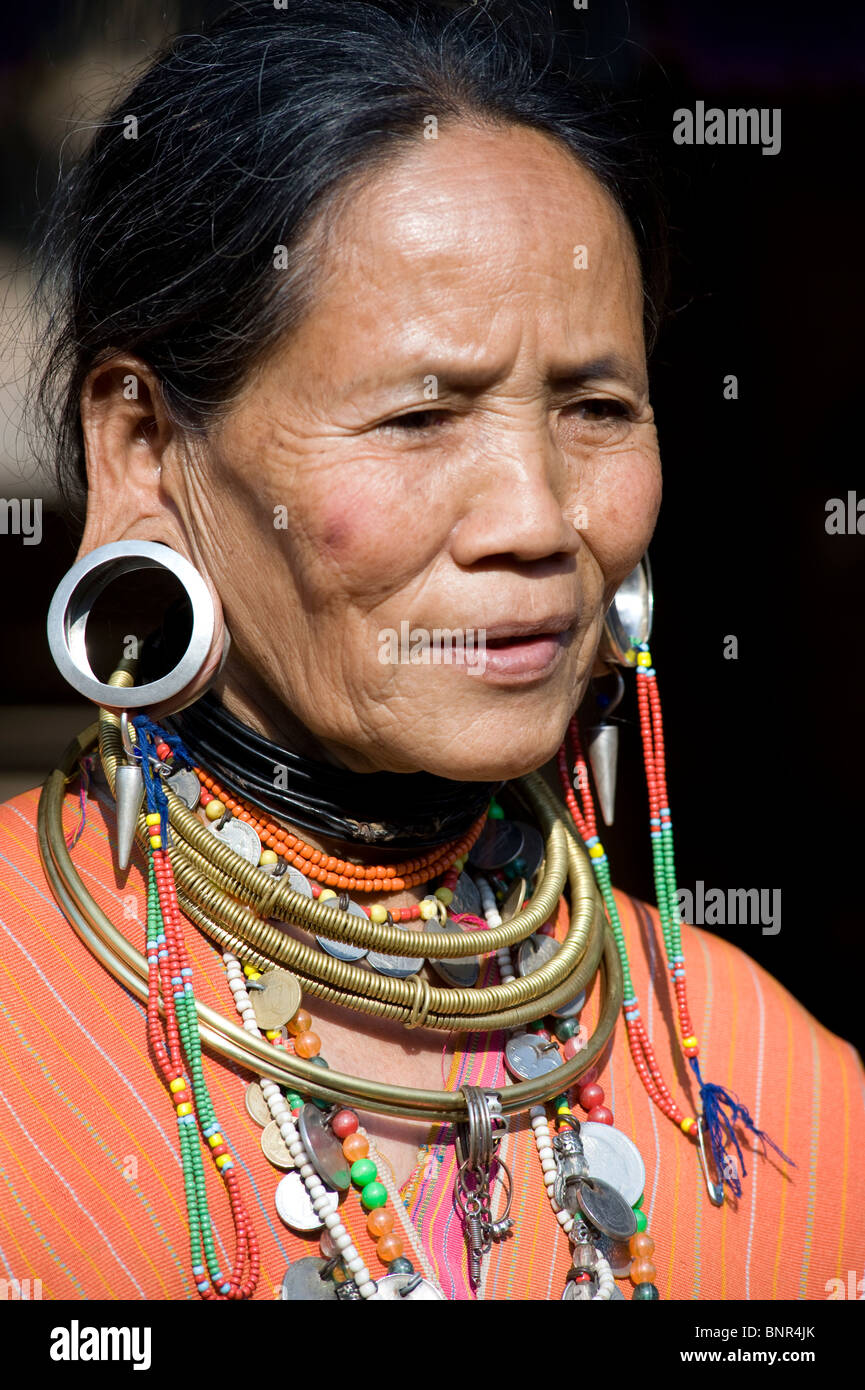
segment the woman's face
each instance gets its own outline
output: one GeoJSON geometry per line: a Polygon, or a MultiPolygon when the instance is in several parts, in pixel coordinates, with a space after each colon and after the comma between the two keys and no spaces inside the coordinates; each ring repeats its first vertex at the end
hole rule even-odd
{"type": "Polygon", "coordinates": [[[237,658],[311,730],[329,753],[356,770],[425,771],[462,780],[509,778],[538,767],[554,754],[591,674],[607,604],[649,543],[660,500],[659,457],[646,379],[639,263],[624,219],[598,184],[549,139],[522,128],[486,132],[456,126],[404,153],[348,200],[327,241],[312,312],[255,373],[200,457],[163,479],[193,541],[194,560],[205,568],[221,598],[237,658]],[[488,631],[477,665],[382,660],[381,634],[419,628],[488,631]],[[492,632],[528,624],[551,636],[505,642],[497,657],[492,632]]]}

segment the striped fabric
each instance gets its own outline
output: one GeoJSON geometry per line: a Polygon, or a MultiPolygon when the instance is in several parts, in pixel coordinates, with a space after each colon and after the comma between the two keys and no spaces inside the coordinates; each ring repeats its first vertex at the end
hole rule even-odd
{"type": "MultiPolygon", "coordinates": [[[[45,1299],[196,1299],[189,1263],[182,1179],[173,1110],[148,1056],[143,1007],[90,956],[56,906],[41,870],[36,843],[37,788],[0,807],[0,1282],[0,1291],[35,1290],[45,1299]]],[[[737,948],[703,931],[684,928],[692,1016],[702,1043],[703,1075],[735,1091],[797,1166],[789,1169],[774,1155],[750,1154],[742,1199],[714,1209],[708,1201],[693,1145],[651,1105],[634,1071],[620,1025],[600,1077],[618,1126],[636,1142],[646,1164],[645,1209],[656,1245],[657,1282],[663,1299],[818,1300],[865,1268],[863,1072],[855,1050],[827,1031],[775,981],[737,948]]],[[[502,1152],[514,1178],[516,1231],[485,1260],[481,1298],[560,1299],[569,1263],[568,1246],[546,1200],[527,1117],[513,1122],[502,1152]]],[[[277,1175],[260,1151],[260,1131],[244,1110],[245,1073],[207,1055],[204,1068],[218,1116],[235,1155],[263,1251],[257,1299],[274,1299],[288,1262],[319,1251],[316,1237],[298,1237],[283,1226],[272,1204],[277,1175]]],[[[434,1132],[402,1196],[428,1259],[447,1298],[470,1299],[464,1242],[452,1199],[454,1160],[447,1133],[434,1132]]],[[[621,893],[618,897],[637,993],[662,1068],[683,1108],[695,1106],[690,1074],[670,1049],[673,1027],[656,914],[621,893]]],[[[72,854],[83,880],[102,909],[140,947],[145,900],[143,861],[137,853],[126,877],[112,863],[113,811],[91,797],[85,830],[72,854]]],[[[453,1054],[448,1084],[506,1085],[498,1037],[465,1039],[453,1054]]],[[[190,926],[188,936],[198,997],[228,1015],[229,998],[218,952],[190,926]]],[[[354,1192],[342,1203],[343,1220],[374,1274],[382,1272],[354,1192]]],[[[208,1165],[215,1224],[227,1243],[232,1229],[221,1189],[208,1165]]],[[[78,823],[78,797],[70,792],[64,807],[68,832],[78,823]]],[[[582,1016],[591,1029],[597,1016],[597,985],[582,1016]]],[[[563,902],[558,916],[561,935],[568,916],[563,902]]]]}

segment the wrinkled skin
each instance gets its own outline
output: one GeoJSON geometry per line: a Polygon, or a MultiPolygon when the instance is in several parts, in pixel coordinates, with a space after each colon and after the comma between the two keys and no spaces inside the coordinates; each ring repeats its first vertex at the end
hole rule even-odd
{"type": "MultiPolygon", "coordinates": [[[[257,365],[230,411],[203,443],[186,441],[166,416],[151,371],[135,358],[119,357],[92,372],[82,399],[91,500],[81,554],[109,541],[135,537],[163,541],[191,558],[211,586],[221,616],[208,663],[186,698],[202,688],[220,661],[223,614],[233,646],[216,688],[236,715],[295,750],[358,770],[426,771],[462,780],[510,779],[552,758],[590,677],[608,601],[650,542],[660,500],[659,458],[646,376],[639,269],[631,233],[606,192],[565,152],[537,131],[456,126],[407,150],[351,194],[325,235],[313,308],[297,329],[257,365]],[[456,665],[381,664],[378,634],[408,619],[414,627],[478,627],[571,614],[573,621],[550,668],[528,679],[501,679],[456,665]],[[131,369],[140,376],[139,400],[124,400],[121,381],[131,369]],[[587,269],[574,267],[576,246],[587,247],[587,269]],[[423,394],[430,375],[437,379],[437,399],[423,394]]],[[[403,1083],[440,1088],[440,1037],[337,1013],[310,1001],[330,1065],[356,1071],[356,1030],[363,1029],[366,1075],[398,1073],[403,1083]]],[[[418,1131],[408,1123],[373,1119],[401,1180],[412,1166],[418,1131]]]]}

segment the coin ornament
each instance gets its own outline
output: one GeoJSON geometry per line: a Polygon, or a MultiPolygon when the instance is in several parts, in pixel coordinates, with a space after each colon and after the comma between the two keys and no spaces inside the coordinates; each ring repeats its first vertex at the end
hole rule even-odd
{"type": "MultiPolygon", "coordinates": [[[[543,967],[552,961],[561,949],[559,943],[547,935],[533,934],[520,945],[517,955],[517,971],[520,976],[524,976],[543,967]]],[[[580,1011],[585,1004],[585,991],[558,1008],[554,1013],[556,1017],[568,1017],[580,1011]]]]}
{"type": "Polygon", "coordinates": [[[350,1165],[343,1152],[342,1144],[324,1120],[321,1110],[313,1103],[307,1102],[301,1110],[298,1123],[301,1137],[310,1162],[326,1185],[339,1191],[346,1191],[351,1186],[350,1165]]]}
{"type": "Polygon", "coordinates": [[[263,1031],[272,1031],[282,1028],[297,1012],[301,1005],[302,995],[300,984],[292,973],[279,966],[263,973],[248,991],[258,1027],[263,1031]]]}
{"type": "Polygon", "coordinates": [[[294,1169],[286,1173],[277,1186],[275,1194],[275,1203],[277,1212],[283,1222],[290,1228],[302,1234],[320,1230],[324,1225],[324,1216],[330,1211],[336,1211],[338,1202],[337,1194],[332,1192],[332,1206],[322,1205],[320,1213],[315,1210],[304,1183],[298,1171],[294,1169]]]}
{"type": "Polygon", "coordinates": [[[638,1149],[628,1136],[613,1126],[584,1120],[581,1124],[580,1135],[590,1176],[599,1178],[619,1192],[627,1204],[632,1207],[637,1203],[645,1188],[645,1165],[638,1149]]]}
{"type": "Polygon", "coordinates": [[[514,861],[521,853],[523,844],[523,835],[516,823],[506,820],[488,820],[470,852],[468,862],[475,867],[486,872],[503,868],[514,861]]]}
{"type": "Polygon", "coordinates": [[[164,785],[173,792],[188,809],[195,810],[199,804],[201,788],[199,780],[194,771],[188,768],[181,768],[164,779],[164,785]]]}
{"type": "Polygon", "coordinates": [[[295,1161],[281,1135],[278,1122],[272,1119],[263,1129],[260,1142],[262,1150],[265,1156],[272,1165],[283,1170],[289,1170],[297,1167],[295,1161]]]}
{"type": "Polygon", "coordinates": [[[466,914],[482,917],[480,893],[474,881],[468,873],[463,870],[460,874],[453,891],[453,897],[448,910],[455,916],[466,914]]]}
{"type": "MultiPolygon", "coordinates": [[[[317,935],[316,940],[321,947],[330,955],[345,962],[354,962],[362,959],[368,955],[368,948],[356,946],[348,942],[335,940],[317,935]]],[[[353,901],[349,901],[346,911],[351,915],[361,917],[368,923],[369,919],[363,908],[353,901]]],[[[327,905],[333,900],[326,900],[327,905]]]]}
{"type": "Polygon", "coordinates": [[[262,851],[262,843],[252,825],[232,816],[224,824],[220,830],[220,822],[207,822],[211,831],[221,843],[225,844],[248,863],[258,866],[262,851]]]}
{"type": "Polygon", "coordinates": [[[416,1273],[385,1275],[376,1280],[377,1290],[367,1301],[444,1301],[444,1295],[434,1284],[416,1273]]]}
{"type": "Polygon", "coordinates": [[[563,1060],[555,1043],[544,1039],[535,1034],[521,1033],[509,1038],[505,1047],[505,1062],[508,1069],[515,1078],[522,1080],[534,1079],[563,1065],[563,1060]]]}
{"type": "Polygon", "coordinates": [[[629,1241],[637,1229],[636,1217],[631,1207],[617,1190],[599,1179],[591,1176],[580,1181],[577,1191],[577,1203],[585,1218],[601,1232],[616,1241],[629,1241]]]}
{"type": "Polygon", "coordinates": [[[527,884],[525,877],[518,877],[514,881],[500,910],[500,915],[503,923],[507,922],[521,910],[526,898],[527,884]]]}
{"type": "Polygon", "coordinates": [[[258,1082],[252,1082],[246,1088],[244,1100],[246,1109],[251,1119],[258,1125],[263,1128],[269,1124],[271,1120],[269,1108],[258,1082]]]}
{"type": "MultiPolygon", "coordinates": [[[[478,955],[453,959],[438,959],[430,958],[428,963],[447,984],[459,988],[471,988],[478,982],[481,965],[478,955]]],[[[442,933],[463,933],[463,927],[449,919],[445,924],[431,920],[425,924],[428,931],[442,933]]]]}
{"type": "MultiPolygon", "coordinates": [[[[378,973],[394,978],[405,979],[414,974],[424,965],[424,958],[396,955],[390,955],[374,951],[370,951],[367,956],[367,964],[378,973]]],[[[411,933],[405,932],[406,937],[410,937],[411,933]]]]}
{"type": "Polygon", "coordinates": [[[306,1256],[290,1264],[283,1279],[281,1289],[281,1299],[292,1301],[328,1301],[337,1299],[335,1282],[324,1272],[328,1269],[329,1262],[319,1257],[306,1256]]]}

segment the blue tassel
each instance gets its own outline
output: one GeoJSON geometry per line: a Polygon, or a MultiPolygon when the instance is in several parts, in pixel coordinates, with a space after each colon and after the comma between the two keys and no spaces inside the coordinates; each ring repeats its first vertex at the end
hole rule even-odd
{"type": "Polygon", "coordinates": [[[146,714],[133,717],[136,728],[139,732],[144,731],[152,737],[155,745],[160,742],[165,742],[171,750],[180,765],[190,768],[194,766],[193,759],[186,749],[179,735],[169,732],[154,722],[146,714]]]}
{"type": "Polygon", "coordinates": [[[736,1198],[741,1197],[741,1184],[737,1175],[729,1171],[725,1159],[727,1147],[732,1144],[735,1149],[742,1177],[747,1175],[742,1149],[734,1128],[735,1122],[740,1122],[765,1144],[769,1145],[787,1163],[796,1166],[795,1162],[783,1153],[767,1134],[756,1127],[746,1107],[722,1087],[702,1080],[698,1057],[690,1057],[689,1062],[695,1074],[699,1088],[703,1115],[717,1175],[722,1184],[726,1182],[736,1198]],[[724,1107],[729,1108],[730,1114],[725,1113],[724,1107]]]}
{"type": "Polygon", "coordinates": [[[157,761],[156,748],[157,739],[161,738],[161,730],[144,715],[133,716],[133,721],[138,737],[138,751],[145,787],[145,798],[149,814],[157,811],[160,815],[160,831],[163,847],[167,849],[169,842],[168,802],[166,794],[160,778],[153,773],[152,762],[157,761]]]}

